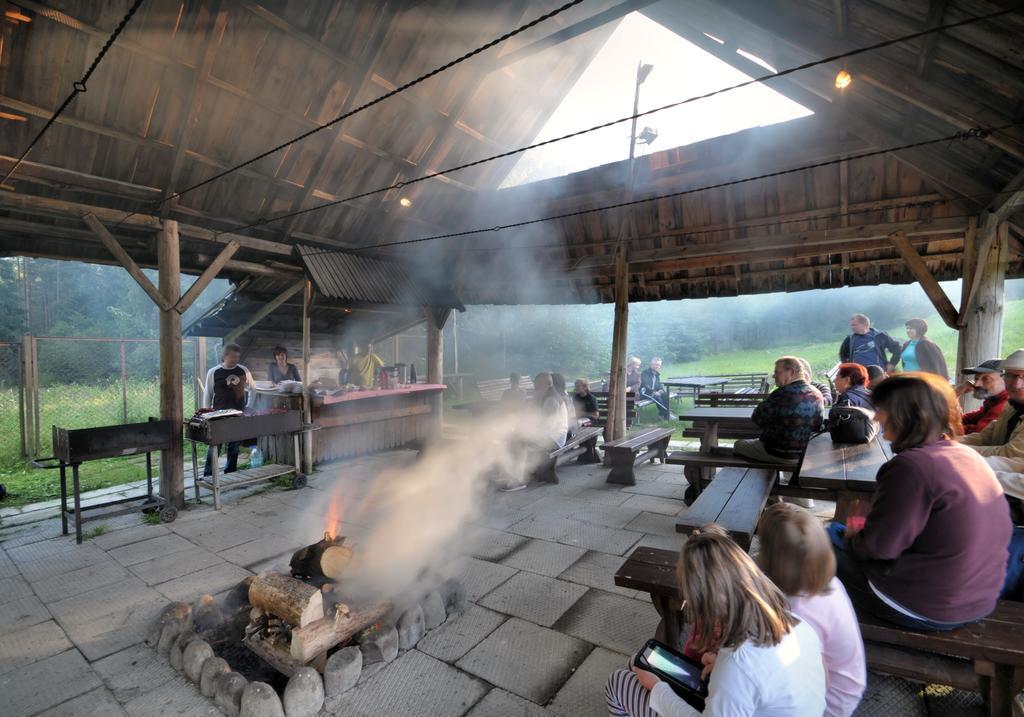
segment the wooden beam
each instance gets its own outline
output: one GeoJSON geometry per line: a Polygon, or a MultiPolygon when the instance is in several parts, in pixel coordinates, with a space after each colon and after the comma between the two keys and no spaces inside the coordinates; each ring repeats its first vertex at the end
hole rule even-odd
{"type": "MultiPolygon", "coordinates": [[[[924,77],[932,60],[940,33],[936,32],[925,36],[922,40],[916,70],[918,76],[924,77]]],[[[925,27],[930,28],[942,25],[948,0],[930,0],[928,15],[925,27]]]]}
{"type": "Polygon", "coordinates": [[[87,214],[82,218],[85,223],[101,241],[108,250],[126,270],[157,306],[161,312],[167,312],[171,307],[166,301],[165,297],[150,281],[131,257],[98,219],[93,214],[87,214]]]}
{"type": "Polygon", "coordinates": [[[220,272],[239,248],[239,243],[232,241],[225,246],[214,260],[193,283],[184,296],[181,297],[173,308],[180,314],[185,313],[204,290],[220,272]]]}
{"type": "Polygon", "coordinates": [[[226,335],[224,339],[224,343],[229,343],[236,340],[249,329],[253,327],[263,319],[272,313],[294,295],[303,289],[306,285],[307,280],[304,278],[287,289],[272,301],[266,304],[248,320],[243,324],[226,335]]]}
{"type": "MultiPolygon", "coordinates": [[[[81,189],[100,194],[145,201],[151,201],[160,197],[160,189],[120,181],[26,160],[18,168],[17,179],[21,181],[32,179],[42,180],[49,187],[81,189]]],[[[16,162],[16,158],[0,154],[0,173],[4,173],[16,162]]]]}
{"type": "Polygon", "coordinates": [[[833,12],[835,23],[836,33],[841,37],[845,37],[848,18],[848,10],[846,0],[833,0],[833,12]]]}
{"type": "MultiPolygon", "coordinates": [[[[160,312],[160,418],[171,422],[172,426],[180,427],[183,423],[183,384],[181,316],[178,312],[166,309],[160,312]]],[[[157,238],[160,290],[166,307],[175,306],[180,298],[180,275],[178,234],[176,221],[167,220],[157,238]]],[[[179,436],[172,444],[171,448],[161,452],[159,477],[161,493],[169,504],[179,509],[184,508],[184,457],[183,442],[179,436]]]]}
{"type": "Polygon", "coordinates": [[[965,325],[971,315],[977,309],[978,287],[982,286],[983,273],[991,269],[987,260],[998,240],[999,228],[1004,221],[1024,199],[1024,170],[1021,170],[1006,186],[996,199],[983,211],[979,220],[980,240],[977,249],[977,259],[974,276],[971,282],[971,290],[966,305],[961,305],[961,325],[965,325]]]}
{"type": "Polygon", "coordinates": [[[948,326],[954,329],[959,329],[959,315],[952,303],[928,268],[925,262],[910,243],[905,233],[901,231],[897,231],[888,236],[906,263],[907,267],[916,279],[943,320],[948,326]]]}

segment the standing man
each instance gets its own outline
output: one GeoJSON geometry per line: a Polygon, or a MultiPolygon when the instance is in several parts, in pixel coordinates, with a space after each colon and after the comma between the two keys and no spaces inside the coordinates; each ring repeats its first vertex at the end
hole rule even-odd
{"type": "Polygon", "coordinates": [[[351,358],[348,365],[348,381],[355,385],[368,388],[372,387],[379,371],[384,365],[383,360],[373,352],[372,344],[365,342],[358,345],[358,353],[351,358]]]}
{"type": "Polygon", "coordinates": [[[968,434],[980,432],[990,423],[997,419],[1010,397],[1001,374],[1001,360],[992,358],[975,367],[962,370],[962,374],[975,377],[974,380],[967,380],[956,388],[957,397],[971,393],[975,399],[982,400],[982,406],[964,414],[962,418],[964,433],[968,434]]]}
{"type": "Polygon", "coordinates": [[[820,427],[824,402],[820,392],[808,384],[803,375],[803,368],[798,357],[784,356],[775,361],[773,377],[777,388],[752,412],[752,420],[761,430],[760,437],[756,439],[740,439],[735,442],[734,452],[739,455],[760,461],[798,464],[813,433],[820,427]]]}
{"type": "Polygon", "coordinates": [[[651,360],[649,367],[641,373],[638,393],[641,398],[645,398],[654,402],[658,408],[660,417],[664,420],[670,420],[669,403],[669,396],[667,391],[660,382],[660,370],[662,366],[662,359],[654,356],[651,360]]]}
{"type": "Polygon", "coordinates": [[[843,342],[839,351],[840,363],[857,363],[863,366],[878,365],[891,372],[900,359],[901,345],[885,333],[872,328],[870,320],[865,314],[854,314],[850,321],[851,334],[843,342]],[[892,357],[887,357],[888,352],[892,357]]]}
{"type": "Polygon", "coordinates": [[[1024,347],[1013,352],[1001,362],[1004,383],[1008,394],[1008,401],[996,419],[979,432],[961,436],[958,440],[974,449],[984,457],[997,457],[1017,459],[1024,459],[1024,347]]]}
{"type": "MultiPolygon", "coordinates": [[[[215,410],[234,409],[243,411],[247,403],[247,392],[254,384],[252,376],[246,367],[240,364],[241,349],[237,344],[229,343],[224,346],[222,352],[222,362],[209,370],[207,374],[203,399],[203,407],[215,410]]],[[[237,442],[227,443],[225,474],[236,471],[240,444],[237,442]]],[[[204,470],[204,476],[212,476],[211,450],[208,449],[204,470]]]]}

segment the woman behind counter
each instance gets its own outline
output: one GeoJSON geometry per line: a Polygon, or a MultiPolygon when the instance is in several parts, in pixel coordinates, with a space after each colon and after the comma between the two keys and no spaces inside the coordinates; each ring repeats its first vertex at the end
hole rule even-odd
{"type": "Polygon", "coordinates": [[[268,377],[270,381],[276,384],[286,380],[301,381],[299,373],[295,365],[288,362],[288,356],[286,347],[278,345],[273,350],[274,363],[269,364],[268,373],[268,377]]]}

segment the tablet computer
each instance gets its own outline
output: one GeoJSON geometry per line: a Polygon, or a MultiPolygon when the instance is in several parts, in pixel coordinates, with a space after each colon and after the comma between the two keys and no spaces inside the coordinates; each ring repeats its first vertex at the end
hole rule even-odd
{"type": "Polygon", "coordinates": [[[668,684],[679,696],[696,709],[703,711],[708,694],[706,682],[701,679],[702,665],[656,640],[651,639],[647,642],[634,659],[634,664],[641,669],[651,672],[668,684]]]}

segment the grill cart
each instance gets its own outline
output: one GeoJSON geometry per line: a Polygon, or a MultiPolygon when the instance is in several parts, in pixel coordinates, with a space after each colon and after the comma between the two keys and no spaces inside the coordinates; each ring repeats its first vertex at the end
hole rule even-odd
{"type": "Polygon", "coordinates": [[[82,544],[82,522],[103,519],[138,511],[159,511],[162,522],[172,522],[177,516],[177,509],[168,504],[163,496],[153,494],[152,452],[170,449],[176,436],[172,422],[167,420],[150,420],[149,422],[80,429],[52,427],[52,441],[54,456],[32,461],[37,468],[60,469],[62,533],[69,534],[68,518],[73,516],[77,542],[82,544]],[[79,466],[87,461],[141,454],[146,454],[147,491],[144,495],[107,501],[83,507],[81,503],[79,466]],[[67,467],[71,467],[72,481],[73,508],[68,508],[67,467]]]}
{"type": "Polygon", "coordinates": [[[292,485],[295,489],[306,486],[306,477],[301,471],[299,440],[303,427],[300,410],[268,409],[236,415],[216,416],[216,414],[201,413],[186,421],[186,435],[192,442],[192,461],[194,473],[195,496],[198,503],[201,484],[213,490],[215,508],[219,510],[221,506],[220,494],[223,489],[245,485],[293,473],[292,485]],[[221,475],[218,463],[219,445],[226,443],[250,440],[261,437],[282,434],[293,434],[295,465],[268,464],[255,468],[244,469],[221,475]],[[211,476],[203,476],[199,469],[197,444],[206,444],[210,447],[211,476]]]}

